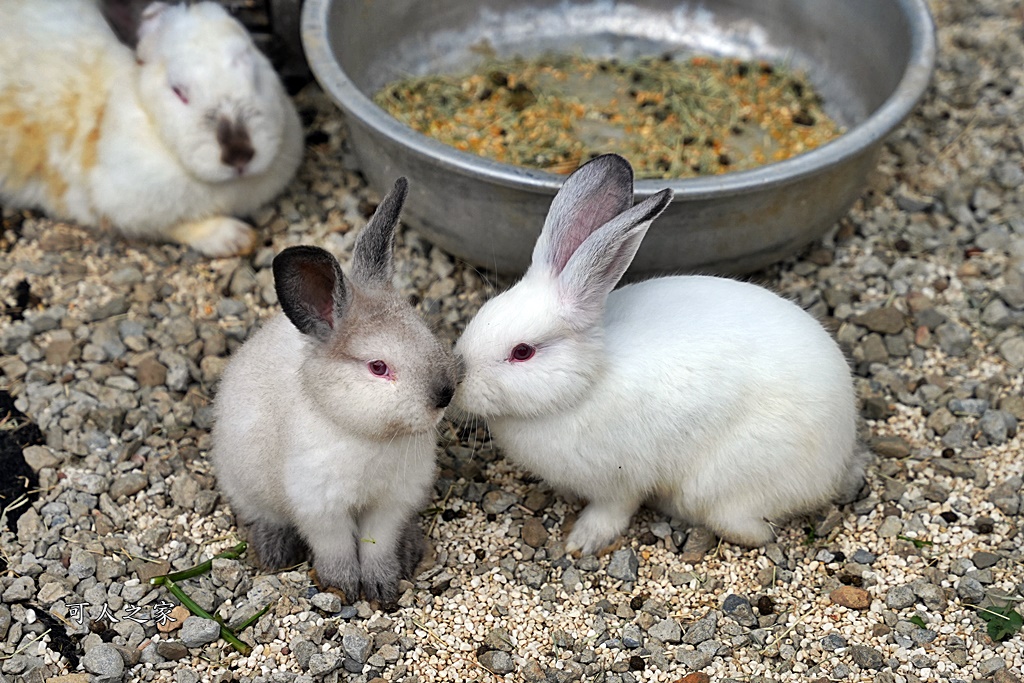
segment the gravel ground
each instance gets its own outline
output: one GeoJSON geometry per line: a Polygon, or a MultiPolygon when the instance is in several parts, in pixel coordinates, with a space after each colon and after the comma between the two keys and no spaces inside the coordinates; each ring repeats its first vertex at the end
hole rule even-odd
{"type": "MultiPolygon", "coordinates": [[[[1024,664],[1024,635],[993,642],[976,606],[998,606],[1024,597],[1022,506],[1024,390],[1024,127],[1024,14],[1015,0],[934,1],[941,50],[936,81],[913,118],[890,140],[863,199],[823,240],[755,278],[804,304],[830,324],[853,362],[867,435],[878,454],[863,500],[781,528],[777,543],[752,551],[725,544],[646,511],[637,516],[621,549],[601,558],[564,556],[564,528],[580,509],[503,459],[481,426],[445,425],[434,507],[423,516],[434,551],[423,572],[405,585],[398,609],[388,614],[317,591],[304,566],[276,575],[259,574],[244,558],[216,560],[210,573],[181,583],[198,604],[236,626],[268,603],[271,610],[239,635],[255,647],[247,658],[226,645],[210,622],[170,610],[178,601],[147,578],[190,566],[238,542],[231,512],[218,495],[208,460],[210,405],[220,371],[253,327],[276,310],[269,262],[289,244],[312,243],[346,255],[378,198],[368,191],[348,154],[341,117],[314,86],[296,96],[308,130],[308,159],[286,194],[256,218],[266,242],[252,258],[208,261],[178,247],[128,242],[29,214],[4,210],[0,260],[0,383],[25,416],[4,423],[0,473],[39,490],[33,501],[7,511],[13,531],[0,526],[0,681],[331,681],[685,681],[1019,681],[1024,664]],[[26,471],[14,472],[13,443],[25,447],[26,471]]],[[[400,236],[397,278],[431,323],[452,340],[496,285],[406,229],[400,236]]]]}

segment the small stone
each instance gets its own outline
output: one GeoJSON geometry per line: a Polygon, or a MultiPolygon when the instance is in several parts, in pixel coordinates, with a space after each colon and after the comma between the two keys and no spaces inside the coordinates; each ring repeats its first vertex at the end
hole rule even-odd
{"type": "Polygon", "coordinates": [[[1003,341],[998,348],[1000,355],[1013,367],[1017,369],[1024,369],[1024,337],[1018,336],[1013,336],[1003,341]]]}
{"type": "Polygon", "coordinates": [[[1002,657],[994,656],[982,661],[978,665],[978,671],[981,676],[989,676],[993,674],[997,671],[1006,667],[1005,661],[1002,657]]]}
{"type": "Polygon", "coordinates": [[[679,625],[673,618],[666,618],[650,627],[648,630],[648,634],[664,643],[676,644],[680,642],[682,633],[679,625]]]}
{"type": "Polygon", "coordinates": [[[499,514],[504,512],[518,502],[518,498],[512,494],[500,489],[494,489],[485,494],[481,502],[481,506],[484,511],[489,514],[499,514]]]}
{"type": "Polygon", "coordinates": [[[366,662],[370,654],[372,647],[372,641],[369,635],[363,630],[355,626],[350,625],[346,629],[342,639],[342,645],[345,655],[361,664],[366,662]]]}
{"type": "Polygon", "coordinates": [[[342,608],[342,602],[339,596],[332,593],[325,592],[321,592],[314,595],[310,600],[311,604],[315,607],[329,614],[337,613],[342,608]]]}
{"type": "Polygon", "coordinates": [[[875,438],[871,442],[871,447],[874,452],[883,457],[900,459],[909,456],[911,451],[910,446],[904,438],[897,436],[884,436],[875,438]]]}
{"type": "Polygon", "coordinates": [[[989,408],[990,404],[989,400],[972,398],[953,398],[948,401],[947,406],[952,413],[958,416],[981,417],[989,408]]]}
{"type": "Polygon", "coordinates": [[[614,578],[629,582],[635,582],[638,578],[639,561],[634,551],[630,548],[625,548],[614,552],[606,570],[608,575],[614,578]]]}
{"type": "Polygon", "coordinates": [[[61,461],[49,448],[44,446],[35,445],[23,448],[22,455],[26,463],[36,472],[48,467],[56,467],[61,461]]]}
{"type": "Polygon", "coordinates": [[[969,604],[974,605],[979,604],[985,597],[985,591],[983,585],[974,578],[964,576],[958,583],[956,589],[958,597],[969,604]]]}
{"type": "Polygon", "coordinates": [[[515,668],[512,658],[508,653],[498,650],[490,650],[478,656],[478,660],[479,664],[489,671],[497,675],[503,675],[512,672],[515,668]]]}
{"type": "Polygon", "coordinates": [[[847,639],[837,634],[831,633],[821,638],[820,642],[823,649],[829,652],[833,652],[840,649],[847,647],[847,639]]]}
{"type": "Polygon", "coordinates": [[[296,662],[303,671],[308,670],[311,657],[320,651],[319,647],[314,643],[305,639],[300,639],[292,642],[290,645],[291,654],[295,657],[296,662]]]}
{"type": "Polygon", "coordinates": [[[169,633],[181,627],[187,619],[191,616],[191,612],[187,608],[182,605],[176,605],[170,612],[165,620],[157,620],[157,630],[162,633],[169,633]]]}
{"type": "Polygon", "coordinates": [[[678,649],[675,653],[675,659],[685,665],[687,669],[694,670],[702,669],[710,665],[713,659],[713,655],[697,650],[686,650],[678,649]]]}
{"type": "Polygon", "coordinates": [[[894,516],[887,516],[878,527],[877,534],[880,538],[894,538],[902,532],[903,528],[902,520],[898,517],[894,516]]]}
{"type": "Polygon", "coordinates": [[[852,561],[859,564],[870,565],[876,560],[876,556],[870,552],[864,549],[857,549],[851,557],[852,561]]]}
{"type": "Polygon", "coordinates": [[[624,648],[629,649],[639,648],[643,643],[643,637],[639,626],[633,623],[627,623],[623,629],[623,635],[621,641],[624,648]]]}
{"type": "Polygon", "coordinates": [[[916,597],[912,588],[905,585],[891,587],[886,594],[885,600],[886,604],[890,609],[899,610],[912,606],[916,601],[916,597]]]}
{"type": "Polygon", "coordinates": [[[682,640],[684,644],[697,645],[714,637],[717,625],[717,616],[715,612],[710,612],[707,616],[690,625],[686,630],[682,640]]]}
{"type": "Polygon", "coordinates": [[[722,606],[723,611],[741,625],[752,628],[758,625],[757,617],[754,615],[752,607],[749,601],[745,598],[734,594],[730,594],[726,598],[722,606]]]}
{"type": "Polygon", "coordinates": [[[853,318],[853,322],[875,332],[882,334],[897,334],[902,331],[905,326],[905,318],[903,313],[892,307],[881,307],[866,312],[853,318]]]}
{"type": "Polygon", "coordinates": [[[149,483],[148,477],[143,472],[129,472],[116,478],[110,488],[108,493],[115,502],[123,496],[132,496],[148,487],[149,483]]]}
{"type": "Polygon", "coordinates": [[[540,489],[533,489],[527,495],[523,502],[523,504],[526,508],[535,513],[541,512],[551,505],[553,501],[553,496],[549,491],[540,489]]]}
{"type": "Polygon", "coordinates": [[[542,521],[536,517],[529,517],[523,524],[521,531],[521,536],[524,543],[533,548],[540,548],[544,546],[549,539],[549,534],[542,521]]]}
{"type": "Polygon", "coordinates": [[[991,677],[992,683],[1021,683],[1021,680],[1007,669],[1003,668],[996,671],[991,677]]]}
{"type": "Polygon", "coordinates": [[[866,646],[855,645],[850,648],[852,657],[854,661],[860,668],[865,669],[878,670],[885,666],[885,661],[881,652],[874,648],[866,646]]]}
{"type": "MultiPolygon", "coordinates": [[[[971,346],[972,339],[969,329],[959,324],[952,321],[948,321],[936,327],[936,336],[940,347],[948,356],[959,357],[965,355],[967,351],[971,346]]],[[[1024,340],[1019,340],[1023,348],[1024,346],[1024,340]]],[[[1024,353],[1024,347],[1021,352],[1024,353]]]]}
{"type": "Polygon", "coordinates": [[[709,675],[703,672],[694,672],[684,676],[675,683],[710,683],[711,680],[709,675]]]}
{"type": "Polygon", "coordinates": [[[149,355],[141,360],[136,367],[136,380],[141,387],[146,388],[150,388],[164,385],[167,378],[168,368],[153,355],[149,355]]]}
{"type": "Polygon", "coordinates": [[[216,641],[220,636],[220,625],[215,621],[196,616],[189,616],[184,622],[181,628],[180,639],[185,646],[189,648],[196,648],[216,641]]]}
{"type": "Polygon", "coordinates": [[[486,648],[492,650],[500,650],[506,652],[511,652],[513,648],[511,637],[507,629],[499,627],[491,630],[485,638],[483,643],[486,648]]]}
{"type": "Polygon", "coordinates": [[[121,655],[115,647],[107,643],[101,643],[90,648],[82,659],[82,663],[87,671],[95,675],[102,681],[111,681],[120,680],[124,672],[125,664],[121,655]]]}
{"type": "Polygon", "coordinates": [[[945,593],[941,587],[935,585],[922,580],[917,580],[912,585],[914,592],[925,604],[930,609],[940,611],[946,610],[947,605],[947,599],[945,593]]]}
{"type": "Polygon", "coordinates": [[[860,588],[853,586],[843,586],[831,592],[830,597],[833,603],[852,609],[862,610],[870,607],[871,601],[870,594],[866,591],[860,588]]]}
{"type": "Polygon", "coordinates": [[[308,673],[314,677],[319,677],[329,673],[337,669],[341,663],[338,657],[335,654],[318,652],[310,656],[308,664],[308,673]]]}
{"type": "Polygon", "coordinates": [[[2,598],[5,603],[10,604],[14,602],[19,602],[31,599],[35,593],[35,585],[31,576],[22,576],[14,580],[2,594],[2,598]]]}
{"type": "Polygon", "coordinates": [[[175,661],[183,659],[189,655],[189,651],[180,641],[172,640],[162,641],[156,644],[156,652],[165,659],[175,661]]]}
{"type": "Polygon", "coordinates": [[[716,542],[716,538],[713,532],[703,527],[696,527],[691,530],[686,539],[681,550],[679,558],[681,562],[693,564],[700,561],[711,548],[715,547],[716,542]]]}
{"type": "Polygon", "coordinates": [[[979,551],[974,554],[971,559],[975,566],[979,569],[986,569],[995,565],[1001,560],[1000,556],[989,552],[979,551]]]}

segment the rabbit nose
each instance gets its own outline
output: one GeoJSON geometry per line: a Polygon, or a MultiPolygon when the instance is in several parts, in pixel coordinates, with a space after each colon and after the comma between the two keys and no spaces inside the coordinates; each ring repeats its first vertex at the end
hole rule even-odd
{"type": "Polygon", "coordinates": [[[436,408],[441,409],[446,408],[450,403],[454,395],[455,389],[453,384],[446,383],[436,390],[435,399],[436,400],[435,404],[436,408]]]}
{"type": "Polygon", "coordinates": [[[240,176],[244,171],[246,166],[251,160],[255,153],[247,129],[241,121],[232,121],[226,118],[219,118],[217,132],[217,139],[221,149],[221,162],[236,169],[240,176]]]}

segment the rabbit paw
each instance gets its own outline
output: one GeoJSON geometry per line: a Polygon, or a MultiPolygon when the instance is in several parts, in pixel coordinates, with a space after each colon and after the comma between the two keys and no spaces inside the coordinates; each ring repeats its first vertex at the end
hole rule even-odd
{"type": "Polygon", "coordinates": [[[179,224],[171,230],[171,239],[184,244],[209,257],[227,257],[246,254],[252,251],[257,241],[256,231],[245,222],[229,217],[219,216],[202,220],[179,224]]]}
{"type": "Polygon", "coordinates": [[[599,504],[593,502],[585,508],[576,522],[566,542],[566,552],[580,551],[583,555],[594,554],[612,543],[625,531],[636,508],[635,506],[623,506],[616,504],[599,504]]]}
{"type": "Polygon", "coordinates": [[[423,532],[417,519],[413,517],[404,529],[398,543],[397,552],[398,561],[400,569],[399,578],[411,579],[415,575],[416,569],[423,558],[425,549],[425,541],[423,532]]]}
{"type": "Polygon", "coordinates": [[[360,576],[358,561],[355,557],[333,558],[335,559],[314,557],[314,566],[320,586],[324,588],[329,587],[339,588],[344,594],[346,601],[351,604],[359,598],[360,576]]]}
{"type": "Polygon", "coordinates": [[[274,571],[293,566],[305,561],[308,555],[308,548],[295,528],[287,525],[279,526],[263,521],[257,521],[250,525],[248,534],[250,542],[253,546],[260,565],[268,570],[274,571]]]}
{"type": "Polygon", "coordinates": [[[396,556],[389,559],[382,558],[364,564],[361,569],[361,581],[365,597],[369,601],[378,601],[383,605],[393,605],[398,598],[397,585],[400,577],[401,567],[396,556]]]}

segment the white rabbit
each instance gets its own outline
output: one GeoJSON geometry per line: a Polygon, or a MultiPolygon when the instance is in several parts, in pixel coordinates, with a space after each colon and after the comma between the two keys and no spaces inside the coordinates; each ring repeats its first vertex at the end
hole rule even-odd
{"type": "Polygon", "coordinates": [[[209,256],[226,256],[250,250],[256,235],[250,226],[230,215],[250,213],[280,192],[294,175],[302,157],[303,139],[299,117],[270,64],[254,45],[246,30],[217,3],[203,2],[187,6],[154,2],[140,13],[135,51],[120,42],[94,0],[0,0],[0,201],[8,206],[41,209],[53,217],[96,227],[113,227],[129,236],[184,243],[209,256]]]}
{"type": "Polygon", "coordinates": [[[422,554],[422,534],[416,516],[427,501],[435,470],[436,426],[454,393],[455,365],[451,349],[436,338],[391,283],[394,230],[406,193],[405,179],[399,180],[355,241],[351,278],[345,276],[335,258],[322,249],[306,246],[284,249],[273,262],[275,285],[284,314],[274,317],[239,349],[225,370],[217,393],[211,454],[220,484],[264,567],[275,570],[300,562],[309,548],[321,583],[343,589],[348,600],[357,600],[360,584],[368,599],[393,602],[398,578],[410,576],[422,554]]]}
{"type": "Polygon", "coordinates": [[[646,502],[671,515],[707,526],[728,541],[754,546],[771,540],[771,523],[818,506],[862,482],[864,462],[856,450],[856,408],[850,373],[842,352],[818,322],[799,307],[758,286],[716,277],[683,276],[654,279],[611,291],[629,265],[650,224],[672,200],[667,189],[633,207],[633,170],[623,158],[607,154],[585,165],[568,178],[554,199],[525,277],[509,290],[484,304],[455,345],[465,374],[453,400],[456,407],[485,418],[497,443],[509,457],[556,487],[589,500],[567,540],[567,549],[594,553],[623,534],[637,508],[646,502]]]}

